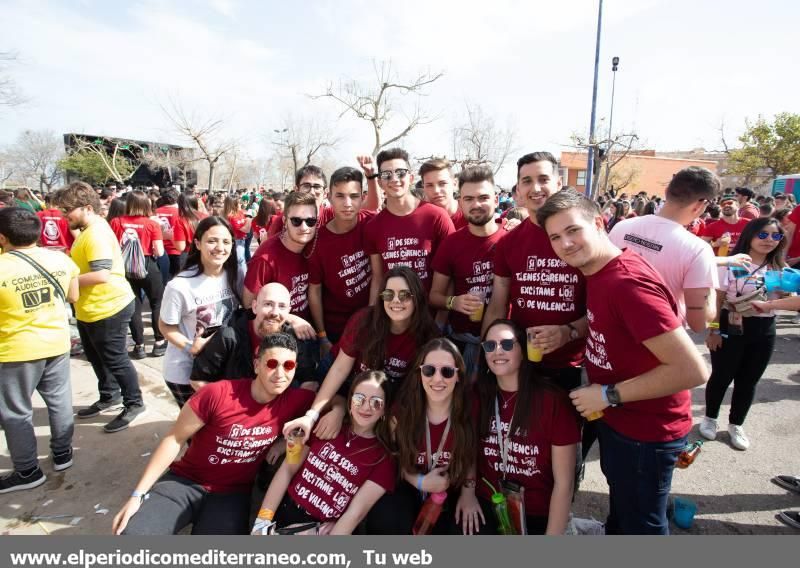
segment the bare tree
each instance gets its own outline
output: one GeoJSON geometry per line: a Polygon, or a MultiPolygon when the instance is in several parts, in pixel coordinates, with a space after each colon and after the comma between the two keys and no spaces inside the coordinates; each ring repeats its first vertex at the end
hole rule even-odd
{"type": "Polygon", "coordinates": [[[25,103],[29,100],[19,90],[15,81],[9,74],[8,68],[10,64],[16,62],[17,58],[17,54],[13,52],[0,51],[0,107],[11,107],[20,105],[25,103]]]}
{"type": "Polygon", "coordinates": [[[146,165],[151,172],[162,171],[166,171],[172,181],[173,170],[177,172],[181,180],[185,183],[188,178],[189,172],[201,158],[195,156],[195,150],[192,148],[182,148],[178,149],[169,146],[161,147],[156,146],[144,150],[142,157],[143,164],[146,165]]]}
{"type": "Polygon", "coordinates": [[[292,175],[301,168],[310,164],[316,155],[328,149],[332,149],[342,140],[334,134],[330,125],[314,118],[296,118],[288,114],[283,120],[284,128],[272,130],[279,139],[271,143],[277,147],[280,157],[291,161],[292,175]]]}
{"type": "Polygon", "coordinates": [[[598,182],[593,185],[591,198],[596,198],[601,189],[599,174],[605,167],[605,175],[601,191],[608,191],[610,185],[619,190],[622,185],[626,186],[632,183],[638,175],[634,168],[628,168],[630,175],[619,172],[617,176],[612,178],[612,172],[628,155],[634,152],[639,142],[639,136],[635,133],[621,133],[610,138],[598,141],[592,144],[588,144],[585,138],[573,132],[571,137],[575,147],[595,152],[595,178],[598,182]],[[616,183],[611,183],[612,180],[616,183]]]}
{"type": "Polygon", "coordinates": [[[504,129],[498,127],[494,119],[486,115],[481,107],[476,104],[465,103],[466,115],[463,122],[452,129],[453,162],[459,164],[462,169],[473,165],[490,165],[496,175],[501,170],[510,153],[515,150],[516,132],[512,125],[504,129]]]}
{"type": "Polygon", "coordinates": [[[38,184],[40,189],[49,191],[63,176],[58,162],[64,156],[63,141],[53,131],[45,130],[37,131],[25,130],[18,138],[16,142],[7,152],[8,158],[16,175],[22,179],[26,185],[38,184]]]}
{"type": "Polygon", "coordinates": [[[214,118],[210,119],[202,118],[194,114],[187,114],[179,104],[171,102],[168,109],[162,106],[162,110],[180,134],[193,142],[199,150],[201,159],[207,163],[208,169],[208,189],[213,191],[214,186],[215,168],[222,157],[236,148],[236,142],[232,140],[214,140],[219,136],[224,120],[214,118]]]}
{"type": "Polygon", "coordinates": [[[11,157],[7,151],[0,151],[0,189],[5,188],[5,182],[12,178],[15,172],[11,157]]]}
{"type": "Polygon", "coordinates": [[[443,72],[426,72],[419,74],[409,81],[401,81],[393,70],[391,61],[373,62],[375,82],[369,85],[353,80],[340,81],[338,87],[334,88],[333,83],[329,84],[324,93],[319,95],[310,95],[311,99],[331,98],[342,108],[341,116],[351,113],[359,119],[369,122],[373,130],[374,138],[373,154],[405,137],[418,126],[432,122],[433,118],[429,117],[422,112],[420,104],[426,88],[443,76],[443,72]],[[403,126],[399,127],[394,134],[387,135],[384,131],[396,114],[402,114],[404,118],[403,126]],[[413,109],[409,112],[399,105],[399,97],[415,96],[413,109]]]}

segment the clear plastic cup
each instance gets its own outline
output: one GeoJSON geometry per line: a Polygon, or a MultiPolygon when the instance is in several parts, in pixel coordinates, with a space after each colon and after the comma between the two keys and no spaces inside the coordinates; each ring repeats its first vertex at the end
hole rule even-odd
{"type": "Polygon", "coordinates": [[[303,429],[297,428],[289,433],[286,437],[286,461],[290,464],[300,464],[303,445],[303,429]]]}
{"type": "Polygon", "coordinates": [[[527,356],[530,361],[535,363],[541,362],[543,358],[543,354],[541,349],[535,346],[533,342],[535,338],[535,334],[532,332],[528,332],[527,337],[527,356]]]}
{"type": "Polygon", "coordinates": [[[485,305],[486,295],[486,291],[482,288],[477,287],[470,289],[469,294],[480,299],[481,300],[481,304],[478,309],[469,316],[469,320],[473,322],[481,322],[483,318],[485,305]]]}

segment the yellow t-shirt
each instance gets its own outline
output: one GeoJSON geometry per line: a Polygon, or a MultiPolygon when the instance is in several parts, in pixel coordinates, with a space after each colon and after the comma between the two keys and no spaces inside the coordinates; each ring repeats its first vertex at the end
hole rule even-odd
{"type": "Polygon", "coordinates": [[[124,308],[135,298],[129,284],[125,278],[124,267],[118,240],[106,221],[100,218],[83,230],[74,242],[71,251],[72,260],[77,264],[81,275],[91,272],[90,262],[107,259],[112,260],[111,273],[108,282],[80,288],[80,297],[75,304],[77,320],[89,323],[96,322],[114,315],[124,308]]]}
{"type": "MultiPolygon", "coordinates": [[[[67,308],[47,280],[39,271],[24,260],[9,254],[1,254],[0,259],[0,362],[15,362],[30,361],[62,355],[70,351],[70,334],[67,322],[67,308]]],[[[67,294],[70,281],[79,275],[79,268],[64,253],[36,247],[18,251],[27,255],[49,272],[67,294]]]]}

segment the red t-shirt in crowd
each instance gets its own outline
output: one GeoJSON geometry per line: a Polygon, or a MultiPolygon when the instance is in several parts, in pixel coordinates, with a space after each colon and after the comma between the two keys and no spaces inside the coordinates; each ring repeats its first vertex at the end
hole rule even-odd
{"type": "MultiPolygon", "coordinates": [[[[272,236],[282,232],[284,225],[284,219],[283,214],[273,216],[268,229],[268,236],[272,236]]],[[[324,206],[320,209],[317,223],[317,227],[323,226],[334,219],[334,212],[332,207],[324,206]]]]}
{"type": "Polygon", "coordinates": [[[300,253],[295,253],[286,248],[279,237],[270,238],[259,246],[248,265],[244,283],[245,287],[256,296],[265,283],[277,282],[284,285],[290,293],[291,301],[291,313],[310,322],[310,313],[307,294],[308,282],[308,264],[304,251],[300,253]]]}
{"type": "Polygon", "coordinates": [[[212,493],[234,493],[249,492],[264,454],[281,434],[285,422],[301,416],[311,407],[315,394],[305,389],[289,388],[271,402],[262,404],[254,400],[251,394],[252,380],[222,380],[205,386],[194,394],[187,403],[205,425],[192,436],[192,443],[181,458],[170,466],[171,473],[193,480],[212,493]]]}
{"type": "MultiPolygon", "coordinates": [[[[450,277],[454,283],[454,295],[458,296],[469,292],[474,288],[480,288],[486,295],[485,303],[488,304],[491,297],[494,269],[494,257],[497,246],[502,237],[509,233],[500,228],[492,235],[487,237],[475,236],[465,227],[449,235],[442,243],[437,252],[432,264],[433,271],[450,277]]],[[[470,333],[480,337],[481,322],[471,322],[469,316],[453,310],[448,317],[454,333],[470,333]]]]}
{"type": "MultiPolygon", "coordinates": [[[[409,330],[401,334],[394,334],[390,333],[385,345],[385,356],[383,368],[378,370],[383,370],[391,382],[400,381],[405,377],[409,366],[415,359],[418,346],[414,336],[409,330]]],[[[356,374],[369,369],[361,359],[363,345],[359,341],[359,335],[371,308],[367,307],[356,312],[348,321],[339,343],[331,350],[335,359],[340,349],[347,355],[355,359],[352,374],[356,374]]]]}
{"type": "MultiPolygon", "coordinates": [[[[511,307],[511,319],[525,328],[540,325],[564,325],[580,318],[585,314],[585,279],[578,270],[569,266],[556,255],[544,230],[528,219],[522,223],[498,243],[494,261],[494,273],[498,276],[509,278],[509,300],[511,307]]],[[[579,366],[583,359],[584,341],[581,339],[569,342],[554,352],[544,355],[543,366],[550,368],[562,368],[568,366],[579,366]]]]}
{"type": "Polygon", "coordinates": [[[35,213],[41,221],[42,225],[40,236],[40,242],[41,246],[51,248],[56,248],[69,254],[70,249],[74,241],[74,236],[70,233],[68,222],[59,209],[52,208],[35,213]]]}
{"type": "Polygon", "coordinates": [[[426,202],[421,202],[413,212],[404,216],[393,215],[388,209],[384,209],[369,222],[365,229],[365,246],[368,255],[381,254],[384,273],[394,267],[403,265],[411,268],[419,275],[426,293],[430,290],[432,279],[431,263],[441,242],[454,230],[452,221],[444,209],[426,202]]]}
{"type": "MultiPolygon", "coordinates": [[[[729,247],[729,252],[733,250],[737,243],[743,229],[749,223],[749,219],[740,218],[734,225],[721,218],[712,224],[706,224],[705,228],[702,234],[703,237],[709,237],[714,241],[719,239],[726,233],[730,233],[731,239],[729,247]]],[[[718,254],[718,248],[714,247],[714,255],[718,254]]]]}
{"type": "Polygon", "coordinates": [[[310,443],[308,456],[301,467],[291,480],[288,491],[293,501],[315,519],[323,522],[337,520],[343,515],[352,499],[361,487],[368,481],[372,481],[389,492],[394,491],[396,476],[396,464],[389,454],[376,438],[366,438],[354,435],[349,428],[343,428],[333,440],[320,440],[313,437],[310,443]]]}
{"type": "Polygon", "coordinates": [[[164,206],[156,209],[156,214],[161,224],[162,233],[173,232],[173,238],[171,239],[164,238],[164,248],[167,255],[178,255],[181,253],[175,249],[173,242],[175,240],[185,240],[175,237],[175,228],[178,222],[179,216],[179,211],[177,206],[164,206]]]}
{"type": "Polygon", "coordinates": [[[453,223],[455,230],[458,230],[462,228],[467,227],[469,223],[467,219],[464,215],[459,205],[459,207],[451,217],[451,220],[453,223]]]}
{"type": "MultiPolygon", "coordinates": [[[[660,365],[660,361],[642,342],[681,327],[676,301],[654,268],[643,257],[627,248],[595,274],[587,277],[587,315],[589,330],[586,342],[586,370],[591,383],[614,384],[636,377],[660,365]]],[[[688,434],[692,426],[690,392],[685,390],[666,397],[625,403],[619,407],[605,408],[603,418],[610,427],[624,436],[643,442],[667,442],[688,434]]]]}
{"type": "Polygon", "coordinates": [[[121,244],[125,233],[131,236],[135,235],[141,243],[142,249],[145,256],[155,256],[155,252],[153,249],[153,241],[163,240],[161,225],[157,222],[147,217],[141,216],[134,217],[128,216],[121,216],[111,220],[110,226],[116,236],[121,244]]]}
{"type": "Polygon", "coordinates": [[[739,217],[744,219],[751,220],[759,218],[760,212],[758,208],[751,202],[747,202],[744,206],[740,207],[738,213],[739,217]]]}
{"type": "Polygon", "coordinates": [[[359,213],[357,225],[351,230],[343,234],[332,233],[325,224],[319,227],[316,242],[308,261],[310,284],[322,284],[322,296],[323,314],[326,332],[341,335],[350,316],[356,311],[368,305],[371,276],[371,269],[364,245],[364,229],[368,220],[377,215],[372,211],[363,210],[359,213]]]}
{"type": "Polygon", "coordinates": [[[251,226],[254,237],[260,243],[265,241],[269,237],[268,230],[271,224],[271,220],[275,217],[273,216],[266,220],[268,221],[266,226],[261,225],[256,219],[253,219],[251,226]]]}
{"type": "Polygon", "coordinates": [[[700,237],[703,233],[705,228],[705,224],[703,220],[697,218],[685,227],[688,231],[696,236],[700,237]]]}
{"type": "MultiPolygon", "coordinates": [[[[558,392],[542,390],[533,399],[526,433],[516,432],[509,437],[507,469],[505,479],[517,482],[525,488],[525,515],[548,516],[551,496],[554,483],[551,454],[553,446],[565,446],[579,443],[581,439],[577,416],[565,396],[558,392]]],[[[490,422],[490,435],[478,441],[477,476],[479,480],[486,479],[498,490],[503,476],[503,466],[497,438],[496,420],[492,411],[490,422]]],[[[502,432],[507,435],[516,405],[510,403],[506,408],[501,402],[498,406],[502,432]]],[[[478,481],[476,495],[490,502],[492,492],[484,482],[478,481]]],[[[479,419],[479,400],[475,395],[473,405],[473,413],[475,424],[479,419]]],[[[503,400],[510,400],[515,394],[498,390],[503,400]]]]}
{"type": "Polygon", "coordinates": [[[230,216],[227,219],[231,225],[233,229],[234,235],[234,240],[241,240],[247,238],[248,233],[243,230],[243,228],[247,221],[247,218],[243,212],[239,212],[238,214],[230,216]]]}
{"type": "Polygon", "coordinates": [[[795,224],[796,228],[788,251],[786,255],[787,258],[794,258],[800,256],[800,206],[796,206],[791,212],[788,217],[791,222],[795,224]]]}

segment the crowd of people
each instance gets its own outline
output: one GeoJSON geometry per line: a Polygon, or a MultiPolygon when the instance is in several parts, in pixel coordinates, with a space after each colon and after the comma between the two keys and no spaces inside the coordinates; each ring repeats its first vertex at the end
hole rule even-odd
{"type": "MultiPolygon", "coordinates": [[[[588,452],[596,440],[610,495],[606,534],[669,534],[668,505],[672,473],[693,426],[690,390],[708,382],[700,435],[715,440],[723,395],[734,384],[728,427],[732,447],[746,451],[752,444],[742,427],[775,343],[775,309],[798,309],[796,298],[764,287],[769,273],[800,264],[799,210],[787,194],[756,201],[749,188],[722,191],[717,176],[697,166],[676,172],[661,198],[604,194],[596,202],[562,185],[556,159],[546,151],[526,154],[517,160],[517,183],[509,196],[500,194],[489,166],[467,167],[455,175],[447,160],[430,160],[420,165],[417,184],[407,152],[394,147],[327,174],[312,164],[299,169],[290,193],[247,191],[222,196],[185,189],[115,191],[76,181],[38,200],[31,192],[19,193],[0,208],[0,417],[15,470],[0,478],[0,493],[38,487],[47,477],[37,460],[31,397],[38,390],[49,410],[53,470],[71,467],[74,424],[70,385],[70,317],[75,319],[81,347],[98,380],[98,400],[74,414],[81,419],[120,409],[103,429],[110,434],[128,429],[146,409],[132,359],[164,356],[163,377],[180,410],[112,524],[115,535],[175,534],[191,526],[192,534],[409,534],[421,530],[441,534],[564,534],[588,452]],[[705,333],[713,364],[710,372],[687,332],[705,333]],[[154,344],[147,353],[142,315],[145,300],[150,308],[154,344]]],[[[800,490],[798,478],[778,475],[776,482],[800,490]]],[[[786,511],[783,519],[800,527],[796,512],[786,511]]]]}

